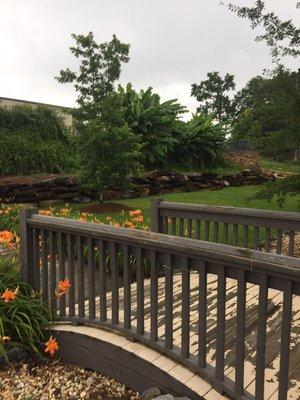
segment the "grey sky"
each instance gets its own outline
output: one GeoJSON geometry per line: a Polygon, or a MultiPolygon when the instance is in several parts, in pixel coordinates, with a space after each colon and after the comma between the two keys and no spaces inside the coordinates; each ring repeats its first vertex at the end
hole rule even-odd
{"type": "MultiPolygon", "coordinates": [[[[130,61],[123,69],[120,83],[132,82],[136,89],[152,86],[164,99],[177,98],[193,112],[197,103],[190,96],[190,84],[204,79],[207,72],[218,69],[222,74],[229,72],[234,74],[239,87],[254,75],[261,73],[263,69],[271,66],[271,59],[265,44],[254,42],[255,34],[251,29],[248,22],[240,19],[219,4],[219,0],[25,0],[0,0],[0,97],[10,97],[70,106],[74,106],[76,97],[71,85],[61,85],[53,79],[61,68],[77,66],[67,48],[72,44],[70,33],[86,33],[92,30],[98,42],[109,40],[114,32],[122,41],[131,43],[130,61]]],[[[295,6],[296,0],[267,0],[267,4],[283,18],[292,18],[299,23],[300,10],[296,11],[295,6]]],[[[290,59],[285,63],[293,68],[297,67],[297,60],[290,59]]],[[[252,4],[255,0],[249,1],[235,0],[235,4],[252,4]]]]}

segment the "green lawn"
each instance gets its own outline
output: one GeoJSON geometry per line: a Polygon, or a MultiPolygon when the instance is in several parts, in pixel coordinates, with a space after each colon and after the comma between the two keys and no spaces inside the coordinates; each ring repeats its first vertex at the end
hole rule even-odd
{"type": "MultiPolygon", "coordinates": [[[[134,209],[141,209],[145,217],[149,219],[150,213],[150,202],[152,198],[163,198],[168,201],[201,204],[220,205],[238,207],[245,207],[263,209],[289,211],[300,211],[300,195],[288,199],[282,208],[274,201],[270,202],[263,200],[248,201],[248,198],[254,195],[259,190],[260,186],[244,186],[240,187],[229,187],[218,191],[208,190],[204,190],[195,192],[173,193],[157,196],[152,196],[148,197],[113,201],[116,203],[124,204],[134,209]]],[[[95,214],[102,222],[109,216],[113,217],[117,222],[125,217],[119,213],[105,213],[103,214],[95,214]]],[[[69,205],[72,209],[72,213],[77,214],[80,209],[86,206],[81,204],[69,203],[69,205]]],[[[60,208],[59,204],[56,209],[60,208]]],[[[129,215],[125,212],[125,216],[129,215]]],[[[64,204],[60,206],[64,207],[64,204]]]]}
{"type": "Polygon", "coordinates": [[[266,159],[261,159],[260,164],[261,167],[265,169],[272,170],[278,172],[300,173],[300,163],[298,162],[290,162],[288,163],[278,162],[266,159]]]}

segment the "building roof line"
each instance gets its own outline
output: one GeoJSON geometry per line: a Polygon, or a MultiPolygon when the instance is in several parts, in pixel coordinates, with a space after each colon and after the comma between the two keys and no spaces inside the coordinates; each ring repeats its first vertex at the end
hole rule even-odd
{"type": "Polygon", "coordinates": [[[73,108],[74,107],[63,106],[46,103],[39,102],[28,100],[17,99],[13,98],[5,97],[0,97],[0,103],[2,99],[3,100],[9,100],[24,103],[33,104],[37,105],[53,107],[65,109],[69,109],[69,110],[73,108]]]}

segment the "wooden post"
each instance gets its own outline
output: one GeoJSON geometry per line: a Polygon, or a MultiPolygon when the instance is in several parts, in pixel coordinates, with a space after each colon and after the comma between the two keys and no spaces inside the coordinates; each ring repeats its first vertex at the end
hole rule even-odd
{"type": "Polygon", "coordinates": [[[162,233],[162,229],[161,224],[159,213],[159,204],[164,200],[161,198],[157,199],[152,199],[151,202],[151,231],[153,232],[162,233]]]}
{"type": "Polygon", "coordinates": [[[24,282],[29,283],[27,284],[33,285],[33,234],[32,229],[29,228],[27,222],[30,217],[34,214],[38,214],[38,208],[24,208],[20,210],[20,254],[21,272],[21,276],[24,282]]]}

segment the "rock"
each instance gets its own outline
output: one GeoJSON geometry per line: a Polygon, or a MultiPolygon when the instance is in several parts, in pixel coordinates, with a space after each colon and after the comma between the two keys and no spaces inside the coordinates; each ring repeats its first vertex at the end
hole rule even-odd
{"type": "Polygon", "coordinates": [[[91,200],[92,199],[88,196],[77,196],[79,197],[74,197],[72,200],[77,203],[89,203],[91,200]]]}
{"type": "Polygon", "coordinates": [[[159,388],[157,387],[152,387],[143,392],[140,398],[140,400],[151,400],[157,398],[159,397],[157,396],[161,396],[161,392],[159,388]]]}
{"type": "Polygon", "coordinates": [[[174,397],[174,396],[170,394],[165,394],[167,395],[162,395],[155,398],[154,400],[190,400],[190,398],[186,397],[174,397]]]}

